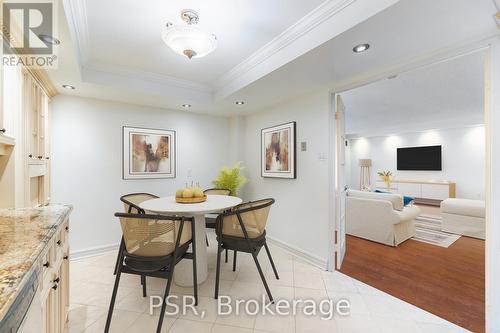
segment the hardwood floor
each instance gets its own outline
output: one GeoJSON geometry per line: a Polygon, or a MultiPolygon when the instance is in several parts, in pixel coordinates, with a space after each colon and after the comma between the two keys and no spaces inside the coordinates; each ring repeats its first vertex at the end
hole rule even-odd
{"type": "Polygon", "coordinates": [[[472,238],[462,237],[448,248],[444,248],[412,240],[407,241],[395,248],[347,235],[347,250],[341,272],[456,324],[474,332],[485,332],[485,245],[484,241],[472,238]]]}

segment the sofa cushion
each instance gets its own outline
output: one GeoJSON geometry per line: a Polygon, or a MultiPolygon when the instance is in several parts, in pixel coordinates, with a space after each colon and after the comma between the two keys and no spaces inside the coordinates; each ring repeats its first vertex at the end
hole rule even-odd
{"type": "MultiPolygon", "coordinates": [[[[404,196],[403,194],[403,202],[404,206],[407,206],[411,204],[414,200],[414,198],[409,196],[404,196]]],[[[379,193],[389,193],[391,192],[387,192],[376,189],[372,192],[379,193]]]]}
{"type": "Polygon", "coordinates": [[[391,202],[394,210],[402,211],[404,207],[402,195],[390,193],[380,193],[361,191],[353,190],[349,190],[347,194],[348,196],[376,200],[382,200],[391,202]]]}
{"type": "Polygon", "coordinates": [[[485,202],[481,200],[460,199],[454,198],[449,198],[441,202],[441,212],[444,213],[476,217],[485,218],[485,202]]]}

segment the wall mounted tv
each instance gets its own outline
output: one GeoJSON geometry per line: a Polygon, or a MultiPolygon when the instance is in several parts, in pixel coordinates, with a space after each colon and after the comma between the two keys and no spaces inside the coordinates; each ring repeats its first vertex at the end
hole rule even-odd
{"type": "Polygon", "coordinates": [[[397,148],[397,170],[410,170],[427,171],[442,170],[442,151],[441,146],[425,146],[421,147],[397,148]]]}

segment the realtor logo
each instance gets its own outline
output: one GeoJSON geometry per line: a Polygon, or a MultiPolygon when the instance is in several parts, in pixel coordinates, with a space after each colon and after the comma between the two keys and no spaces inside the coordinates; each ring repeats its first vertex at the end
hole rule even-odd
{"type": "Polygon", "coordinates": [[[57,57],[55,54],[56,45],[60,43],[54,36],[55,21],[54,4],[52,1],[23,2],[11,1],[3,2],[3,35],[6,40],[3,44],[3,64],[16,66],[20,63],[25,66],[30,67],[47,67],[54,68],[57,57]]]}

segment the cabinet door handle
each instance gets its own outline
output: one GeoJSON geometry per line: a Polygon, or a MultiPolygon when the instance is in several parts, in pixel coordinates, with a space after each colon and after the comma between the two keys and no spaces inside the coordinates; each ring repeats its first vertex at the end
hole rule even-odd
{"type": "Polygon", "coordinates": [[[50,264],[47,260],[47,262],[43,264],[43,266],[48,268],[50,265],[50,264]]]}
{"type": "Polygon", "coordinates": [[[40,155],[36,157],[39,159],[42,159],[44,157],[40,155]]]}
{"type": "Polygon", "coordinates": [[[47,160],[49,160],[51,158],[47,156],[47,157],[44,158],[47,160]]]}
{"type": "Polygon", "coordinates": [[[66,231],[69,231],[69,227],[67,225],[65,228],[66,231]]]}
{"type": "Polygon", "coordinates": [[[59,240],[55,243],[58,243],[56,244],[60,246],[61,244],[61,240],[59,240]]]}
{"type": "Polygon", "coordinates": [[[5,133],[7,131],[5,130],[7,129],[4,128],[0,129],[1,134],[2,133],[5,133]]]}
{"type": "Polygon", "coordinates": [[[63,258],[64,260],[68,260],[68,256],[64,256],[63,258]]]}
{"type": "Polygon", "coordinates": [[[57,284],[56,284],[52,286],[52,289],[57,290],[58,286],[57,284]]]}
{"type": "Polygon", "coordinates": [[[31,154],[29,154],[28,157],[31,158],[34,156],[31,154]]]}
{"type": "Polygon", "coordinates": [[[58,277],[52,281],[55,283],[59,283],[60,282],[60,278],[58,277]]]}

